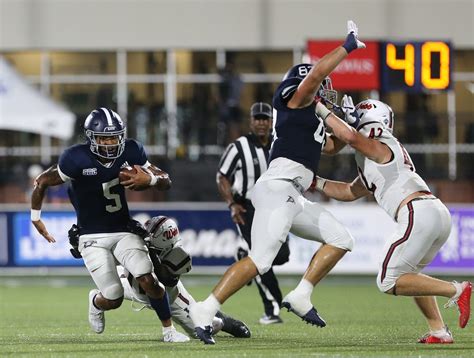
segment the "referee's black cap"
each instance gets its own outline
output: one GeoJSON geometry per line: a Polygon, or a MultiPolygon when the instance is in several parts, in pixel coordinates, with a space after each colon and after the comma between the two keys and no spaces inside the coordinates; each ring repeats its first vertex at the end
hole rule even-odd
{"type": "Polygon", "coordinates": [[[256,118],[264,117],[271,118],[273,117],[272,107],[268,103],[260,102],[256,102],[251,106],[250,111],[250,116],[256,118]]]}

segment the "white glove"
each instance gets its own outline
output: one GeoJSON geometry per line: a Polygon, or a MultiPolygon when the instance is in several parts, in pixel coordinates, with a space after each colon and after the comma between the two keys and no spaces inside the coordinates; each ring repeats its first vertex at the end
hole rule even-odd
{"type": "Polygon", "coordinates": [[[347,34],[348,34],[345,42],[343,46],[349,54],[352,50],[364,48],[366,47],[365,43],[364,43],[358,39],[358,29],[356,24],[351,20],[350,19],[347,23],[347,34]]]}
{"type": "Polygon", "coordinates": [[[344,119],[348,124],[354,127],[356,127],[360,121],[359,115],[358,114],[356,110],[352,99],[351,96],[345,95],[344,95],[342,99],[341,106],[345,118],[344,119]]]}

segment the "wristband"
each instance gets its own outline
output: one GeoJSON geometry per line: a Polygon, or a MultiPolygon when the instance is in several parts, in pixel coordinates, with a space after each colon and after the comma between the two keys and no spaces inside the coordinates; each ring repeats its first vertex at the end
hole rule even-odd
{"type": "Polygon", "coordinates": [[[317,115],[323,119],[324,122],[331,113],[331,111],[320,102],[319,101],[316,105],[315,111],[317,115]]]}
{"type": "Polygon", "coordinates": [[[328,179],[322,178],[318,176],[316,179],[316,187],[319,191],[323,192],[325,186],[328,179]]]}
{"type": "Polygon", "coordinates": [[[156,185],[158,181],[158,177],[152,174],[149,174],[151,178],[150,184],[148,185],[153,186],[155,186],[156,185]]]}
{"type": "Polygon", "coordinates": [[[41,216],[41,210],[31,209],[31,221],[39,221],[41,216]]]}
{"type": "Polygon", "coordinates": [[[356,37],[353,32],[352,32],[348,34],[344,43],[342,46],[346,51],[347,53],[348,54],[354,50],[357,49],[357,41],[356,37]]]}

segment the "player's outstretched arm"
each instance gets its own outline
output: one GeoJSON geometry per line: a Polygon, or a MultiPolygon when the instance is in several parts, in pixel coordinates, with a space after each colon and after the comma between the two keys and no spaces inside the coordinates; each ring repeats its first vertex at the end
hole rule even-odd
{"type": "Polygon", "coordinates": [[[360,178],[360,177],[355,178],[351,183],[335,181],[326,179],[325,178],[317,177],[316,180],[316,189],[324,194],[329,197],[341,201],[353,201],[366,195],[370,194],[370,191],[366,189],[360,178]]]}
{"type": "Polygon", "coordinates": [[[313,100],[316,92],[319,88],[323,80],[347,57],[349,53],[357,49],[365,48],[365,44],[358,39],[358,29],[355,23],[351,19],[347,23],[347,36],[345,42],[340,46],[335,49],[321,58],[318,63],[314,66],[300,84],[297,90],[288,103],[288,108],[299,108],[308,106],[313,100]]]}
{"type": "MultiPolygon", "coordinates": [[[[359,152],[369,159],[378,163],[387,163],[392,158],[392,153],[388,146],[377,140],[366,137],[359,133],[355,128],[348,124],[349,123],[356,123],[357,120],[348,118],[351,117],[346,114],[346,119],[347,123],[344,121],[338,117],[328,109],[319,101],[316,106],[316,112],[324,121],[326,126],[332,129],[333,135],[359,152]]],[[[357,114],[354,110],[351,114],[357,114]]]]}
{"type": "Polygon", "coordinates": [[[36,229],[47,241],[53,243],[57,241],[50,235],[40,217],[42,204],[48,187],[62,184],[63,182],[58,172],[57,165],[53,165],[37,177],[34,182],[34,186],[31,197],[31,220],[36,229]]]}
{"type": "Polygon", "coordinates": [[[334,155],[340,152],[346,145],[346,143],[335,136],[331,134],[326,134],[326,141],[322,151],[325,154],[330,155],[334,155]]]}

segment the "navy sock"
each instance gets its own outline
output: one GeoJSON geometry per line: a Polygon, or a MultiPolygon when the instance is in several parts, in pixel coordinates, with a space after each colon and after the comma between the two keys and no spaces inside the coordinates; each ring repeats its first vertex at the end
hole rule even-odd
{"type": "Polygon", "coordinates": [[[165,292],[162,299],[155,299],[148,296],[149,301],[151,306],[155,311],[161,321],[167,320],[171,318],[171,313],[168,296],[166,292],[165,292]]]}

